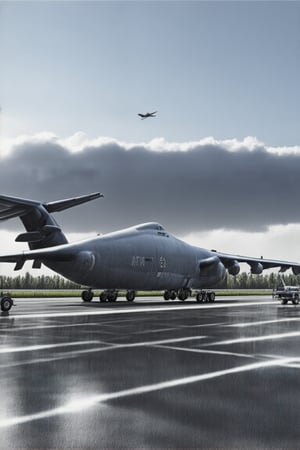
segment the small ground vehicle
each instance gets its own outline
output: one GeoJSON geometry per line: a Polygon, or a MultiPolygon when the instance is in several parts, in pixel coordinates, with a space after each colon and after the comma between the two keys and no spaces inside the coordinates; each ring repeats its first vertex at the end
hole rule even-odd
{"type": "Polygon", "coordinates": [[[299,303],[300,287],[296,286],[289,286],[283,285],[276,287],[273,291],[273,298],[276,299],[281,300],[281,304],[287,304],[289,300],[290,301],[295,305],[299,303]]]}

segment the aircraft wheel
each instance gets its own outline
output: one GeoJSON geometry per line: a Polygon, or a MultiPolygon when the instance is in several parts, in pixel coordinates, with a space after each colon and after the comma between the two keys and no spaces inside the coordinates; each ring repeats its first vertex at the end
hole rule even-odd
{"type": "Polygon", "coordinates": [[[202,303],[203,301],[203,297],[202,292],[197,292],[196,297],[196,301],[202,303]]]}
{"type": "Polygon", "coordinates": [[[208,292],[208,301],[210,302],[214,302],[215,300],[215,294],[214,292],[210,292],[209,294],[208,292]]]}
{"type": "Polygon", "coordinates": [[[166,290],[164,293],[163,298],[164,296],[164,300],[168,301],[169,299],[170,301],[171,295],[170,291],[166,290]]]}
{"type": "Polygon", "coordinates": [[[116,292],[110,292],[109,294],[108,292],[107,298],[109,302],[116,302],[118,295],[118,293],[116,292]]]}
{"type": "Polygon", "coordinates": [[[178,299],[182,301],[185,301],[188,297],[188,291],[185,289],[183,288],[179,290],[178,293],[178,299]]]}
{"type": "Polygon", "coordinates": [[[136,295],[135,291],[131,290],[132,291],[128,291],[126,294],[126,297],[127,301],[131,302],[134,301],[136,295]]]}
{"type": "Polygon", "coordinates": [[[1,310],[5,312],[9,311],[13,305],[13,301],[11,297],[7,295],[1,298],[1,310]]]}
{"type": "Polygon", "coordinates": [[[99,297],[100,302],[102,302],[102,303],[107,301],[107,294],[105,291],[101,293],[99,297]]]}
{"type": "Polygon", "coordinates": [[[177,296],[176,293],[176,291],[172,290],[170,293],[170,298],[171,300],[175,300],[177,296]]]}
{"type": "Polygon", "coordinates": [[[81,295],[82,300],[85,302],[90,302],[93,298],[93,292],[90,290],[84,290],[81,295]]]}

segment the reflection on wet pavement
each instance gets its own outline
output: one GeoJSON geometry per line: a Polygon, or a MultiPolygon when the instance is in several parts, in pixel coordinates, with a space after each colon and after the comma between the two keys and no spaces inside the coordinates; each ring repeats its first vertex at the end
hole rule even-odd
{"type": "Polygon", "coordinates": [[[250,449],[298,448],[300,440],[299,422],[300,416],[300,401],[298,397],[300,360],[300,307],[282,306],[266,297],[253,297],[222,299],[213,305],[174,302],[165,304],[158,299],[142,299],[133,305],[121,302],[110,307],[95,302],[86,307],[74,299],[20,300],[9,316],[0,316],[0,371],[2,383],[0,410],[0,449],[29,449],[186,448],[239,448],[250,449]]]}

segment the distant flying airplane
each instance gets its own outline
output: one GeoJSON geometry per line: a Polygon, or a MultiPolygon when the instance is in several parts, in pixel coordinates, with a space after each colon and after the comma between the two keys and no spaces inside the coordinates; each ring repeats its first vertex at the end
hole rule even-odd
{"type": "Polygon", "coordinates": [[[151,113],[148,112],[144,114],[140,113],[138,113],[138,116],[142,117],[141,118],[141,120],[143,120],[150,117],[156,117],[156,115],[158,111],[155,111],[151,113]]]}
{"type": "MultiPolygon", "coordinates": [[[[237,275],[240,270],[240,263],[248,263],[253,274],[260,274],[265,269],[279,267],[282,273],[291,267],[294,274],[300,274],[300,263],[227,254],[192,246],[176,238],[159,224],[154,222],[146,223],[79,242],[70,244],[52,214],[103,196],[99,192],[78,197],[46,203],[37,201],[0,195],[0,221],[16,217],[20,218],[27,232],[17,235],[16,242],[28,242],[30,250],[8,255],[0,256],[0,262],[15,263],[15,270],[21,270],[26,260],[33,260],[33,268],[40,268],[42,264],[74,282],[87,287],[82,293],[83,302],[90,302],[93,298],[93,289],[101,289],[100,302],[113,302],[117,300],[119,290],[127,290],[126,297],[128,301],[133,301],[138,290],[164,290],[164,300],[179,298],[182,302],[191,295],[191,289],[199,290],[196,294],[196,301],[214,301],[216,293],[207,290],[223,280],[227,271],[232,275],[237,275]]],[[[1,311],[9,311],[14,302],[8,293],[1,296],[1,311]]]]}

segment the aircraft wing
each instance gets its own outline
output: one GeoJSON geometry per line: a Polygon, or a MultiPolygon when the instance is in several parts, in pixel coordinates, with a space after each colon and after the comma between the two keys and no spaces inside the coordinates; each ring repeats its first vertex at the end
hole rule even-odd
{"type": "Polygon", "coordinates": [[[296,275],[300,274],[300,263],[286,261],[261,258],[250,257],[244,256],[227,254],[223,253],[215,252],[218,257],[224,265],[225,267],[229,269],[235,265],[238,266],[238,263],[247,263],[250,267],[252,273],[260,274],[262,270],[267,269],[279,267],[281,272],[285,272],[287,270],[291,268],[294,274],[296,275]]]}
{"type": "Polygon", "coordinates": [[[5,262],[16,263],[15,270],[21,270],[26,260],[34,260],[34,267],[40,267],[40,263],[43,261],[68,261],[73,259],[80,251],[73,245],[68,244],[64,245],[55,246],[36,250],[29,250],[14,254],[4,255],[0,255],[0,263],[5,262]]]}

